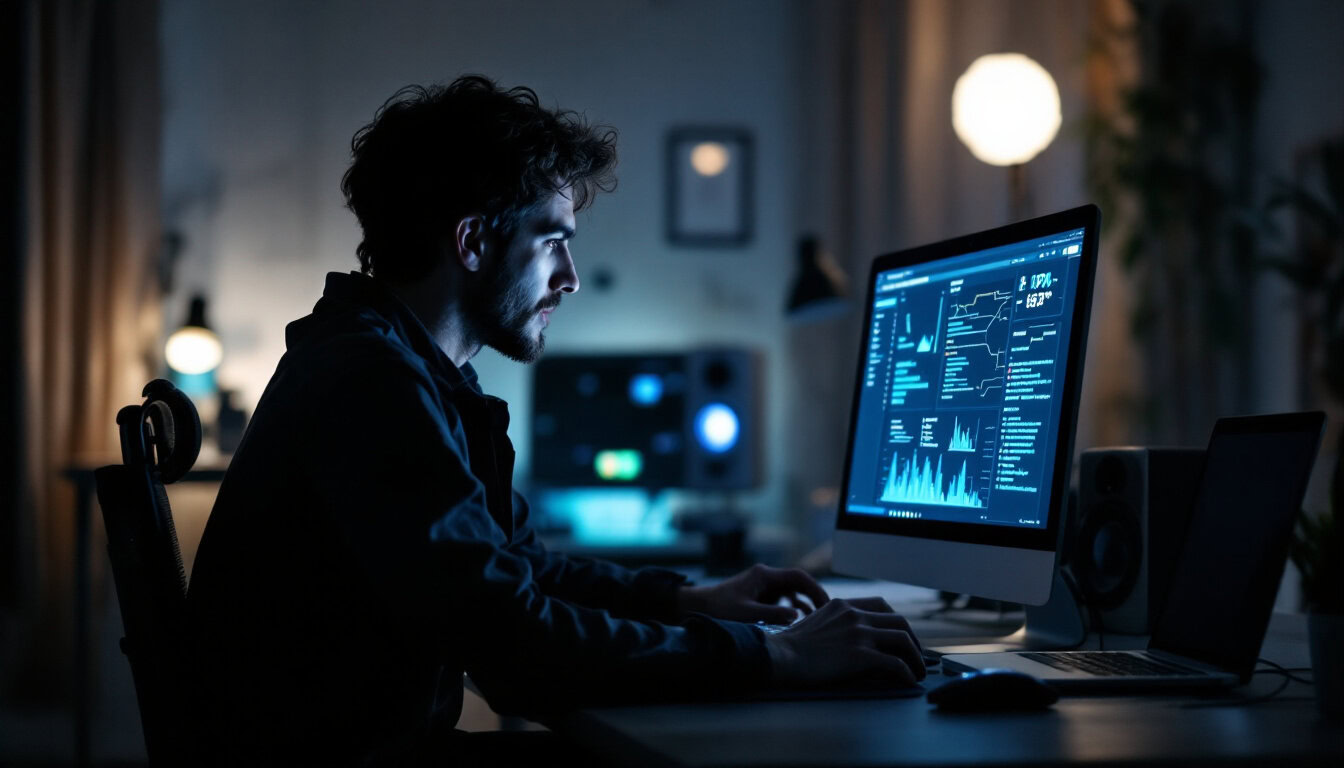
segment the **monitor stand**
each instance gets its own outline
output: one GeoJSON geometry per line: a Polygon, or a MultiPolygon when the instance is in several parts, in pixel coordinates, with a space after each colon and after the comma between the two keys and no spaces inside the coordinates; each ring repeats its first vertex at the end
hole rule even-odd
{"type": "Polygon", "coordinates": [[[939,653],[978,653],[1023,650],[1056,650],[1076,648],[1086,639],[1087,630],[1076,592],[1056,566],[1050,599],[1042,606],[1025,606],[1025,624],[1012,634],[984,643],[937,647],[939,653]]]}
{"type": "Polygon", "coordinates": [[[1054,575],[1050,599],[1042,606],[1025,606],[1025,625],[1019,632],[1023,637],[1023,648],[1029,650],[1055,650],[1079,647],[1086,638],[1087,630],[1076,590],[1057,565],[1054,575]]]}

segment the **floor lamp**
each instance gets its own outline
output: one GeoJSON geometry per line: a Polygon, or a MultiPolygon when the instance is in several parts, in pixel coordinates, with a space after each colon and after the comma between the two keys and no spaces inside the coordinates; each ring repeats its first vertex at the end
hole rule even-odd
{"type": "Polygon", "coordinates": [[[1024,165],[1049,145],[1057,134],[1062,121],[1058,89],[1051,75],[1037,62],[1019,52],[982,55],[957,79],[952,96],[953,127],[957,135],[977,159],[991,165],[1009,168],[1011,220],[1017,221],[1029,217],[1031,207],[1024,165]]]}

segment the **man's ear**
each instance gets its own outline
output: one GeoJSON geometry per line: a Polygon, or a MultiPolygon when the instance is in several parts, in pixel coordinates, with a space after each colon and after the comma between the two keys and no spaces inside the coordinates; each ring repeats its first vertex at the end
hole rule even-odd
{"type": "Polygon", "coordinates": [[[458,261],[467,271],[475,272],[480,269],[486,254],[487,242],[487,228],[484,216],[477,214],[471,214],[462,218],[458,223],[454,233],[453,251],[458,261]]]}

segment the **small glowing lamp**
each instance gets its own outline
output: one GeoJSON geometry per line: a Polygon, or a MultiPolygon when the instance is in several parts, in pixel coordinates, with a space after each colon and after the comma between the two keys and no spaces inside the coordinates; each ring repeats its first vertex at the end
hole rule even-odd
{"type": "Polygon", "coordinates": [[[952,96],[953,125],[957,135],[977,159],[992,165],[1011,166],[1025,164],[1048,146],[1057,134],[1062,121],[1058,88],[1049,73],[1037,62],[1019,52],[984,55],[974,61],[956,82],[952,96]]]}
{"type": "Polygon", "coordinates": [[[723,143],[706,141],[698,144],[691,150],[690,161],[693,168],[700,176],[711,177],[721,174],[728,166],[730,159],[729,151],[723,143]]]}
{"type": "Polygon", "coordinates": [[[205,319],[205,298],[199,295],[192,297],[187,321],[184,326],[169,336],[165,348],[165,359],[169,367],[178,373],[188,375],[204,374],[217,368],[222,360],[223,349],[218,337],[207,325],[205,319]]]}

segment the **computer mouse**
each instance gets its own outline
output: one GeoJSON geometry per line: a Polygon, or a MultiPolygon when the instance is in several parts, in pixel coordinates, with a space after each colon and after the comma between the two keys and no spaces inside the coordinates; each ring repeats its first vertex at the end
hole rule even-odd
{"type": "Polygon", "coordinates": [[[929,702],[938,706],[939,710],[964,712],[981,711],[1039,710],[1047,708],[1059,699],[1058,691],[1032,675],[1010,669],[990,668],[966,673],[930,691],[927,696],[929,702]]]}

